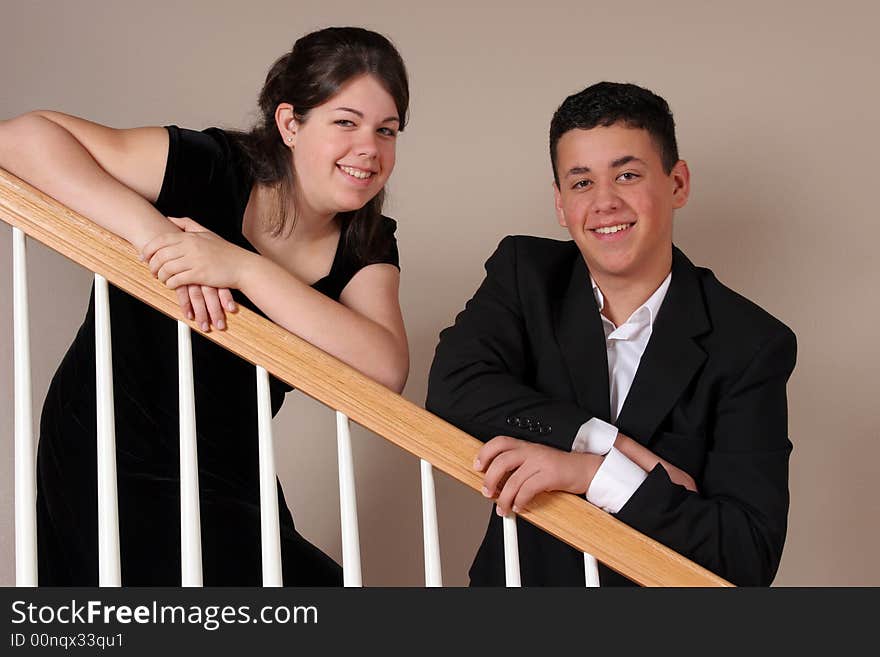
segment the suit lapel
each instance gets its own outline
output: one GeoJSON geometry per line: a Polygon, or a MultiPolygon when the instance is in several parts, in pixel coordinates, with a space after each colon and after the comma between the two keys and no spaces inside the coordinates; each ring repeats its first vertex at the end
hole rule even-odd
{"type": "Polygon", "coordinates": [[[556,335],[564,361],[567,366],[578,405],[592,413],[596,417],[608,421],[610,417],[610,400],[607,358],[604,333],[597,305],[591,287],[588,269],[578,250],[567,287],[561,299],[556,322],[556,335]]]}
{"type": "Polygon", "coordinates": [[[706,311],[695,267],[680,250],[674,247],[671,284],[653,326],[651,337],[639,365],[636,375],[618,419],[617,425],[621,431],[646,445],[656,430],[704,362],[706,354],[693,338],[709,331],[711,327],[706,311]]]}

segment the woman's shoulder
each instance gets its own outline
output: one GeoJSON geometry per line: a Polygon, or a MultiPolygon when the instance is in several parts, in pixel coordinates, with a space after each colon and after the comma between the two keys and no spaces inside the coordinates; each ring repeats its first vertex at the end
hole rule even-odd
{"type": "Polygon", "coordinates": [[[155,206],[165,214],[171,216],[189,216],[198,220],[215,222],[214,214],[226,214],[230,209],[241,210],[249,191],[249,180],[238,153],[238,149],[229,132],[217,127],[197,130],[168,125],[169,142],[168,159],[161,190],[155,206]]]}
{"type": "Polygon", "coordinates": [[[159,199],[160,205],[164,197],[183,193],[193,194],[228,191],[231,183],[243,177],[238,149],[229,133],[221,128],[207,128],[203,130],[194,130],[173,125],[164,126],[168,133],[168,162],[165,168],[165,178],[159,199]]]}
{"type": "Polygon", "coordinates": [[[201,130],[183,128],[176,125],[168,125],[164,127],[169,133],[169,165],[174,164],[178,166],[207,167],[209,171],[213,171],[219,166],[225,163],[230,164],[234,162],[237,150],[229,133],[221,128],[211,127],[201,130]]]}

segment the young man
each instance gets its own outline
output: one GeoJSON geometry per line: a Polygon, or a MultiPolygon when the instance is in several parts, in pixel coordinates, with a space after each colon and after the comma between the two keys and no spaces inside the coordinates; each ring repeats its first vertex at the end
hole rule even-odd
{"type": "MultiPolygon", "coordinates": [[[[525,236],[506,237],[486,264],[487,276],[453,326],[442,331],[430,375],[426,407],[485,442],[474,467],[485,473],[483,494],[496,499],[498,516],[523,508],[539,491],[564,490],[581,494],[622,521],[738,585],[769,585],[775,576],[784,543],[788,506],[788,457],[786,383],[795,365],[796,337],[785,325],[717,281],[710,270],[696,267],[672,243],[673,213],[688,201],[689,168],[678,156],[672,115],[665,100],[636,85],[600,82],[564,100],[551,121],[550,144],[557,218],[574,240],[565,242],[525,236]]],[[[526,522],[518,524],[523,585],[584,585],[583,555],[526,522]]],[[[470,573],[472,585],[504,585],[501,519],[494,513],[470,573]]],[[[629,583],[620,575],[600,566],[601,585],[629,583]]]]}

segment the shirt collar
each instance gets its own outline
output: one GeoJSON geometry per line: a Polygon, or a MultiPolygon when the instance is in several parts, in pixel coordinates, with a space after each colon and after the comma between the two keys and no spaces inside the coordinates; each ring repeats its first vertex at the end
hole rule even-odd
{"type": "MultiPolygon", "coordinates": [[[[639,308],[635,310],[622,326],[631,322],[645,323],[652,327],[654,322],[665,297],[671,282],[671,271],[657,289],[639,308]]],[[[604,306],[604,296],[598,286],[591,274],[590,280],[594,296],[596,300],[600,314],[604,306]]]]}

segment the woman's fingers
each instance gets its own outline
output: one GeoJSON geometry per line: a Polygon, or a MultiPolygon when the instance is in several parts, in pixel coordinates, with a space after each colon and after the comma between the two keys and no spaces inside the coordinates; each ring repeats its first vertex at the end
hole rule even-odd
{"type": "Polygon", "coordinates": [[[158,269],[155,274],[158,279],[169,287],[174,289],[183,283],[179,282],[176,286],[169,283],[170,280],[174,275],[189,270],[185,258],[181,257],[171,260],[165,261],[158,269]]]}
{"type": "Polygon", "coordinates": [[[194,319],[195,315],[194,315],[187,287],[180,287],[175,290],[182,313],[185,318],[191,321],[194,319]]]}
{"type": "Polygon", "coordinates": [[[185,285],[177,289],[186,289],[188,293],[193,309],[195,317],[195,321],[202,331],[207,332],[210,330],[209,315],[202,290],[201,286],[197,285],[185,285]]]}
{"type": "Polygon", "coordinates": [[[222,288],[218,290],[220,301],[224,309],[225,309],[229,312],[235,312],[237,309],[237,305],[234,300],[231,291],[227,288],[222,288]]]}
{"type": "Polygon", "coordinates": [[[169,215],[168,219],[177,226],[186,232],[209,232],[204,227],[194,220],[188,217],[170,217],[169,215]]]}
{"type": "Polygon", "coordinates": [[[148,262],[149,269],[154,276],[157,276],[160,269],[166,263],[184,256],[184,253],[178,244],[160,248],[150,258],[148,262]]]}
{"type": "Polygon", "coordinates": [[[201,290],[205,301],[208,313],[210,317],[211,324],[219,330],[225,330],[226,326],[225,321],[225,315],[219,293],[218,289],[208,286],[201,286],[201,290]]]}
{"type": "Polygon", "coordinates": [[[172,245],[179,244],[183,233],[164,233],[155,237],[142,248],[140,255],[141,260],[146,261],[150,261],[159,250],[172,245]]]}

